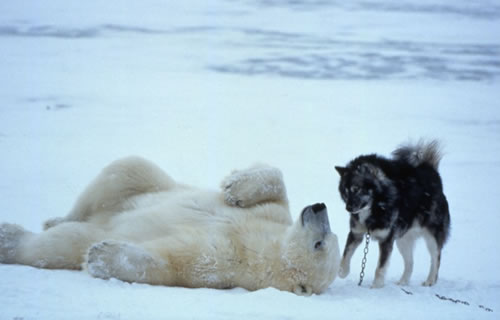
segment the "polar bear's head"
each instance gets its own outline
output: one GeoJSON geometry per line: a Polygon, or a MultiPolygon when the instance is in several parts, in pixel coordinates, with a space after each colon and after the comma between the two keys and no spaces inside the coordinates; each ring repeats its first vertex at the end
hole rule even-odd
{"type": "Polygon", "coordinates": [[[319,294],[326,290],[335,278],[338,270],[340,258],[337,236],[331,232],[328,217],[326,206],[321,203],[304,208],[299,218],[290,230],[286,238],[283,250],[282,257],[284,264],[283,276],[287,276],[291,286],[290,291],[300,295],[309,295],[313,293],[319,294]]]}

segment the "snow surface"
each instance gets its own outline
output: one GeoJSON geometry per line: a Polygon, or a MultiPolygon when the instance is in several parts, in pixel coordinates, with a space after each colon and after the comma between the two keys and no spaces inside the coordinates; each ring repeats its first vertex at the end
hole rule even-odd
{"type": "Polygon", "coordinates": [[[86,184],[104,165],[119,157],[135,154],[152,159],[174,177],[185,182],[216,189],[227,172],[260,161],[282,168],[294,218],[309,203],[324,202],[328,205],[331,227],[343,247],[348,230],[348,217],[337,191],[338,177],[332,166],[344,164],[358,154],[376,152],[387,155],[401,142],[422,137],[442,139],[446,152],[440,168],[452,215],[452,235],[444,250],[439,283],[430,289],[419,286],[426,277],[430,262],[423,242],[417,243],[415,272],[406,293],[395,284],[403,269],[402,259],[395,249],[384,289],[370,289],[378,253],[376,243],[371,243],[364,285],[357,287],[362,250],[356,251],[347,280],[337,279],[324,295],[304,297],[271,289],[255,291],[170,288],[95,279],[82,272],[44,270],[14,265],[0,265],[0,319],[223,319],[246,318],[273,319],[483,319],[498,319],[500,310],[500,259],[497,233],[500,226],[498,179],[500,175],[500,37],[500,3],[495,0],[431,0],[335,1],[319,0],[163,1],[37,1],[0,1],[0,178],[0,221],[18,223],[33,231],[40,231],[43,220],[65,214],[86,184]],[[469,306],[437,298],[436,294],[468,302],[469,306]]]}

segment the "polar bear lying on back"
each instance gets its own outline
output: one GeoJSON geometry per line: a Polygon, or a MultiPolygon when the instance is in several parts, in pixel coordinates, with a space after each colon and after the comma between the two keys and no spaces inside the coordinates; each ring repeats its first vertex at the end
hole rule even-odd
{"type": "Polygon", "coordinates": [[[296,222],[292,225],[285,188],[280,170],[266,166],[256,166],[246,170],[232,172],[221,184],[222,192],[205,191],[177,183],[154,164],[141,158],[131,157],[113,162],[86,188],[67,217],[48,220],[43,227],[47,230],[39,234],[28,232],[18,225],[0,224],[0,262],[24,264],[42,268],[61,269],[86,269],[92,276],[107,279],[112,277],[126,281],[172,286],[222,288],[242,287],[251,290],[272,287],[302,295],[318,294],[326,290],[336,276],[339,263],[339,251],[337,237],[330,230],[326,207],[322,203],[306,207],[296,222]]]}

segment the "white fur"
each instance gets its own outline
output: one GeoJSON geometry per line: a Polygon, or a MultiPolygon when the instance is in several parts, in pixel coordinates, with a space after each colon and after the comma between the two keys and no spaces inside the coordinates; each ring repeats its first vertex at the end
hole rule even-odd
{"type": "Polygon", "coordinates": [[[371,214],[371,202],[364,207],[355,213],[352,214],[358,214],[359,216],[359,223],[360,225],[364,225],[366,220],[371,214]]]}
{"type": "Polygon", "coordinates": [[[422,283],[423,286],[433,286],[437,281],[438,277],[438,273],[440,261],[439,252],[438,246],[435,238],[426,230],[423,231],[423,237],[426,243],[429,253],[431,257],[431,264],[430,269],[427,280],[422,283]]]}
{"type": "Polygon", "coordinates": [[[47,230],[39,234],[31,234],[17,225],[0,224],[0,262],[24,264],[46,268],[80,269],[82,265],[93,276],[106,279],[112,277],[128,281],[175,286],[225,288],[238,286],[251,290],[272,287],[301,294],[322,293],[336,277],[340,258],[336,234],[318,234],[317,229],[302,225],[300,219],[292,225],[285,188],[280,170],[266,166],[255,166],[249,169],[234,172],[222,182],[222,192],[202,190],[177,183],[151,162],[135,157],[115,161],[99,175],[80,196],[74,207],[66,217],[49,220],[44,226],[47,230]],[[314,243],[322,236],[324,245],[320,250],[314,249],[314,243]]]}

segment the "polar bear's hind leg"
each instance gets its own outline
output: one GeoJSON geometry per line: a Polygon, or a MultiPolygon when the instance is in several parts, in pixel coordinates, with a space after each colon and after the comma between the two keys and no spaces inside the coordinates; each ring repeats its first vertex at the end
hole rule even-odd
{"type": "Polygon", "coordinates": [[[44,232],[37,234],[27,231],[18,225],[10,224],[0,224],[0,263],[19,264],[28,265],[41,268],[54,269],[80,269],[83,261],[83,257],[89,245],[102,237],[101,231],[88,223],[72,222],[62,224],[44,232]]]}
{"type": "Polygon", "coordinates": [[[97,214],[102,215],[113,215],[126,209],[130,204],[128,201],[131,197],[146,193],[165,191],[171,188],[175,185],[175,181],[153,163],[140,157],[128,157],[113,162],[105,168],[102,171],[90,184],[79,197],[72,210],[66,217],[50,219],[44,223],[44,229],[46,230],[60,223],[70,221],[87,221],[92,216],[97,214]]]}

